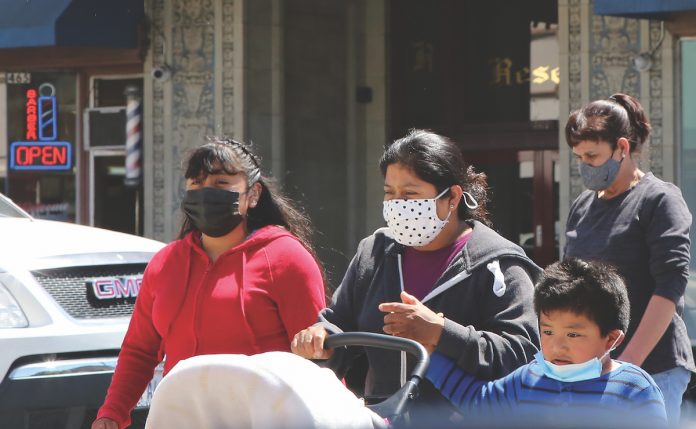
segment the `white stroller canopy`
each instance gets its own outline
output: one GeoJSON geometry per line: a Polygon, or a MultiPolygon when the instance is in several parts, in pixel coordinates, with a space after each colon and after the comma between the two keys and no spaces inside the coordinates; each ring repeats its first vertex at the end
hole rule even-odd
{"type": "Polygon", "coordinates": [[[240,355],[203,355],[181,361],[165,376],[155,391],[145,429],[190,429],[194,428],[217,429],[249,428],[288,429],[310,428],[319,429],[371,429],[384,421],[371,411],[343,385],[329,369],[324,369],[305,359],[290,353],[282,352],[270,352],[252,356],[240,355]]]}

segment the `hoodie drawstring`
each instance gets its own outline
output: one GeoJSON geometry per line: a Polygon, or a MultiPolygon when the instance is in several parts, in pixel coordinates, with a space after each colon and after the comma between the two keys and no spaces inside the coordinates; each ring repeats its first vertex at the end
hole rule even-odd
{"type": "MultiPolygon", "coordinates": [[[[406,352],[402,351],[400,353],[400,386],[405,386],[407,379],[407,357],[406,352]]],[[[403,277],[402,263],[402,259],[401,254],[397,254],[399,272],[400,288],[403,293],[405,287],[403,277]]]]}

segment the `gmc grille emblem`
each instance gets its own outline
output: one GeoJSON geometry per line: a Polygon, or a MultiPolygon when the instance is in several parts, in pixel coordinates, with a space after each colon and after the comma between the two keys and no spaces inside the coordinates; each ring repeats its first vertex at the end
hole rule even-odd
{"type": "Polygon", "coordinates": [[[142,281],[142,275],[133,275],[129,276],[107,277],[89,279],[86,282],[88,289],[91,289],[95,297],[100,300],[107,300],[125,298],[134,298],[138,296],[142,281]]]}

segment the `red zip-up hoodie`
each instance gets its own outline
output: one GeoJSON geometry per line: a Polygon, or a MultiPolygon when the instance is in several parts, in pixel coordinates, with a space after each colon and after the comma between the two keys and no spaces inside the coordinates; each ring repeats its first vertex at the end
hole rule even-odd
{"type": "Polygon", "coordinates": [[[130,413],[153,375],[154,368],[166,354],[165,374],[179,361],[193,356],[207,354],[253,354],[271,351],[290,351],[289,345],[295,334],[315,322],[319,311],[325,306],[325,292],[321,272],[312,256],[292,234],[279,226],[267,226],[256,231],[242,243],[222,254],[213,264],[202,247],[198,233],[193,232],[165,247],[154,256],[146,268],[134,311],[119,355],[117,367],[104,403],[97,416],[111,418],[122,428],[130,425],[130,413]]]}

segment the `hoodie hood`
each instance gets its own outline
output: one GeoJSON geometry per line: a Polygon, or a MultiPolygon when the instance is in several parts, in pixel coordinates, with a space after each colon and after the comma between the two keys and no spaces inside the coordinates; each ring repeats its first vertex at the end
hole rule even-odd
{"type": "MultiPolygon", "coordinates": [[[[526,263],[532,271],[541,272],[541,268],[537,265],[528,257],[520,246],[503,237],[481,222],[474,220],[465,221],[473,228],[472,232],[467,244],[461,251],[459,255],[453,259],[453,264],[462,262],[466,271],[471,272],[480,266],[501,258],[516,258],[526,263]]],[[[394,255],[403,253],[405,247],[394,240],[390,230],[387,227],[376,230],[376,234],[382,234],[388,239],[385,245],[385,253],[394,255]]]]}
{"type": "Polygon", "coordinates": [[[475,221],[466,221],[473,227],[473,231],[469,241],[462,251],[461,255],[464,259],[468,271],[472,271],[481,265],[497,259],[511,257],[526,261],[532,267],[541,272],[541,270],[526,254],[520,246],[503,237],[481,222],[475,221]]]}

